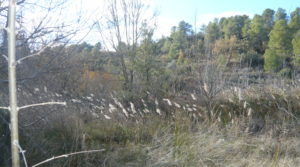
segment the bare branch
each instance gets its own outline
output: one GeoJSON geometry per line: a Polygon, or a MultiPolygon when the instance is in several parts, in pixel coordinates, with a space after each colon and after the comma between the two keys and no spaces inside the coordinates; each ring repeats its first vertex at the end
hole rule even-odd
{"type": "Polygon", "coordinates": [[[101,152],[105,151],[105,149],[101,149],[99,150],[93,150],[83,151],[77,152],[66,154],[61,155],[57,156],[53,156],[52,158],[47,159],[32,166],[32,167],[36,167],[51,161],[57,159],[64,158],[68,158],[70,156],[80,154],[90,153],[101,152]]]}
{"type": "Polygon", "coordinates": [[[8,62],[8,57],[7,56],[2,54],[1,56],[8,62]]]}
{"type": "MultiPolygon", "coordinates": [[[[62,37],[57,37],[53,42],[48,44],[42,48],[37,52],[32,54],[19,59],[18,61],[17,59],[17,64],[21,64],[22,62],[23,61],[30,58],[41,55],[41,53],[45,51],[46,49],[55,45],[58,41],[71,36],[75,37],[75,33],[76,35],[79,30],[74,30],[76,31],[72,31],[68,32],[68,34],[62,37]]],[[[27,39],[33,38],[41,37],[39,36],[34,36],[35,33],[39,33],[42,29],[38,29],[40,30],[34,30],[38,32],[35,32],[34,32],[30,38],[27,39]]],[[[93,24],[89,31],[85,36],[85,37],[90,33],[92,29],[95,24],[93,24]]],[[[72,37],[66,42],[67,44],[71,39],[72,37]]],[[[56,27],[47,27],[50,28],[58,28],[56,27]]],[[[83,37],[80,41],[81,41],[85,38],[83,37]]],[[[39,26],[41,26],[40,24],[39,26]]],[[[46,29],[45,27],[44,29],[46,29]]]]}
{"type": "Polygon", "coordinates": [[[1,107],[0,105],[0,109],[9,110],[10,110],[9,107],[1,107]]]}
{"type": "Polygon", "coordinates": [[[17,142],[19,141],[14,141],[13,144],[17,146],[19,150],[19,151],[22,155],[25,167],[28,167],[27,160],[25,154],[26,150],[23,150],[19,143],[17,142]]]}
{"type": "Polygon", "coordinates": [[[44,102],[46,103],[41,103],[28,105],[17,108],[20,110],[32,107],[40,106],[49,105],[62,105],[66,106],[67,105],[66,102],[44,102]]]}
{"type": "MultiPolygon", "coordinates": [[[[26,0],[21,0],[21,1],[16,2],[16,5],[21,5],[26,2],[24,1],[26,0]]],[[[4,6],[6,7],[1,7],[0,10],[0,12],[7,10],[8,10],[8,6],[4,6]]]]}
{"type": "Polygon", "coordinates": [[[8,28],[6,27],[0,26],[0,30],[3,30],[8,31],[8,28]]]}
{"type": "Polygon", "coordinates": [[[22,62],[23,61],[29,58],[33,58],[32,57],[40,55],[44,50],[47,50],[45,49],[51,46],[49,45],[46,46],[42,48],[42,49],[35,53],[24,57],[19,59],[18,61],[17,59],[17,64],[21,64],[22,62]]]}
{"type": "Polygon", "coordinates": [[[50,111],[51,112],[49,112],[46,114],[40,117],[38,115],[39,118],[36,120],[28,124],[24,125],[21,126],[23,127],[28,127],[33,125],[43,120],[45,120],[45,118],[54,113],[50,111]]]}

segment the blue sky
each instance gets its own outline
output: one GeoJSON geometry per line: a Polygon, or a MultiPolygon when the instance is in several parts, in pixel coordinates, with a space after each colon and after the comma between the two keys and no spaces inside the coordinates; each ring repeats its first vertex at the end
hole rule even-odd
{"type": "Polygon", "coordinates": [[[155,5],[160,12],[161,16],[165,16],[170,17],[177,19],[194,20],[195,14],[199,15],[203,15],[211,13],[220,14],[218,13],[235,12],[241,12],[255,14],[260,14],[264,9],[269,8],[276,10],[280,7],[286,9],[288,13],[292,11],[298,6],[300,6],[300,0],[153,0],[155,5]]]}
{"type": "MultiPolygon", "coordinates": [[[[158,11],[157,24],[157,28],[155,34],[155,38],[159,38],[162,36],[169,36],[172,26],[176,26],[180,21],[184,20],[194,26],[199,30],[202,24],[206,24],[211,21],[215,18],[225,17],[229,17],[235,15],[241,15],[245,14],[251,17],[255,14],[261,14],[265,8],[270,8],[276,11],[279,7],[283,8],[289,13],[295,9],[296,7],[300,7],[300,0],[142,0],[146,3],[149,3],[152,9],[158,11]]],[[[106,0],[71,0],[76,3],[78,9],[82,8],[89,11],[87,15],[89,16],[91,21],[95,21],[98,18],[94,16],[101,17],[106,11],[106,9],[103,9],[106,0]]],[[[93,43],[95,36],[92,32],[88,39],[93,43]]]]}

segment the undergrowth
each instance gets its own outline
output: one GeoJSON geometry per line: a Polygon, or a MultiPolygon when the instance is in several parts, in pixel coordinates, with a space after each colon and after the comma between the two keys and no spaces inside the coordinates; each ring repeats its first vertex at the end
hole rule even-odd
{"type": "Polygon", "coordinates": [[[191,114],[177,108],[169,118],[154,114],[149,114],[140,119],[123,121],[112,120],[86,120],[78,113],[63,112],[49,119],[56,120],[47,125],[41,124],[34,129],[25,128],[21,131],[23,136],[21,143],[24,148],[29,148],[26,153],[29,164],[33,164],[52,156],[76,151],[96,149],[105,149],[104,152],[91,154],[79,155],[51,162],[44,166],[82,166],[87,167],[91,166],[120,167],[197,167],[201,166],[214,167],[224,166],[228,167],[245,166],[253,167],[262,166],[271,167],[300,166],[300,128],[298,119],[300,108],[298,101],[299,97],[298,93],[291,93],[275,91],[263,92],[257,92],[249,89],[240,100],[233,94],[227,94],[226,98],[220,97],[216,109],[217,117],[213,120],[199,119],[195,121],[191,114]]]}

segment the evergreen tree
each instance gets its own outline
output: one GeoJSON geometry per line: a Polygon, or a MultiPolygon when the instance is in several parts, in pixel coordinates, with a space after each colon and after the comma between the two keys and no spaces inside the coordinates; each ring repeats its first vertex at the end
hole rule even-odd
{"type": "Polygon", "coordinates": [[[287,16],[286,11],[284,9],[280,8],[279,8],[276,13],[275,16],[275,21],[282,20],[288,21],[286,20],[287,16]]]}
{"type": "Polygon", "coordinates": [[[232,36],[238,37],[237,38],[238,40],[242,39],[243,35],[242,30],[245,24],[245,22],[246,24],[248,19],[249,21],[249,17],[245,15],[241,16],[237,15],[239,16],[236,16],[230,17],[224,20],[222,20],[222,30],[224,34],[224,37],[228,39],[232,36]]]}
{"type": "Polygon", "coordinates": [[[271,31],[270,35],[270,39],[268,44],[268,48],[264,54],[264,58],[265,62],[264,67],[266,71],[278,72],[283,69],[285,68],[289,68],[289,63],[291,56],[291,42],[290,33],[288,29],[288,27],[286,23],[286,20],[282,19],[276,21],[272,31],[271,31]]]}
{"type": "Polygon", "coordinates": [[[269,39],[269,35],[274,25],[275,21],[274,22],[274,17],[275,11],[271,9],[265,9],[262,15],[263,20],[264,24],[264,27],[266,36],[266,40],[264,41],[263,42],[263,48],[264,52],[266,50],[269,39]]]}
{"type": "Polygon", "coordinates": [[[298,30],[298,31],[294,36],[294,37],[292,41],[293,49],[294,58],[293,61],[294,59],[294,63],[297,67],[298,66],[300,65],[300,30],[298,30]]]}
{"type": "Polygon", "coordinates": [[[207,43],[212,43],[214,42],[221,37],[221,33],[220,28],[216,19],[214,22],[210,22],[205,29],[205,41],[209,42],[207,43]]]}
{"type": "Polygon", "coordinates": [[[179,55],[180,52],[182,52],[186,55],[189,55],[191,44],[191,36],[195,34],[194,33],[191,25],[183,21],[181,21],[178,26],[179,27],[173,27],[172,30],[169,41],[165,43],[164,50],[167,52],[169,60],[170,59],[177,59],[179,55]]]}
{"type": "Polygon", "coordinates": [[[264,23],[264,28],[266,29],[267,33],[268,35],[272,29],[272,28],[274,24],[274,17],[275,11],[271,9],[265,9],[262,15],[262,16],[264,23]]]}
{"type": "Polygon", "coordinates": [[[249,43],[252,49],[258,53],[259,53],[263,54],[264,50],[263,43],[268,40],[268,35],[267,31],[264,27],[264,22],[263,17],[259,15],[255,15],[250,24],[250,27],[247,33],[247,38],[249,41],[249,43]]]}
{"type": "Polygon", "coordinates": [[[300,9],[299,7],[295,9],[296,10],[292,12],[291,15],[291,19],[288,25],[293,35],[294,34],[299,30],[300,30],[300,9]]]}
{"type": "Polygon", "coordinates": [[[155,53],[156,47],[156,43],[152,40],[153,32],[151,31],[149,32],[144,32],[144,38],[138,50],[136,62],[134,67],[138,74],[141,82],[140,84],[146,88],[148,88],[151,84],[151,78],[154,76],[155,72],[157,77],[159,75],[157,72],[160,66],[157,60],[157,57],[155,53]]]}

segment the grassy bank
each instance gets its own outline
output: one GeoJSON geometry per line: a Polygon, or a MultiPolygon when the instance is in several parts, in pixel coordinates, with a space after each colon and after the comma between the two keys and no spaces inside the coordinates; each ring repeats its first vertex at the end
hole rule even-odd
{"type": "MultiPolygon", "coordinates": [[[[242,97],[235,89],[222,92],[210,101],[198,95],[196,101],[186,100],[182,97],[170,98],[164,107],[160,102],[161,116],[155,111],[155,107],[147,113],[138,114],[145,109],[136,108],[137,114],[129,113],[133,117],[113,117],[109,112],[103,113],[109,115],[109,119],[104,117],[96,117],[94,112],[77,112],[77,108],[71,108],[60,111],[57,109],[38,121],[30,124],[20,126],[21,137],[21,145],[26,151],[27,162],[31,165],[51,157],[58,155],[85,150],[106,149],[99,153],[76,155],[52,161],[44,165],[51,167],[57,166],[88,167],[96,166],[111,167],[193,167],[206,166],[210,167],[233,166],[247,166],[251,167],[262,166],[300,166],[300,137],[299,114],[300,109],[298,89],[258,88],[242,89],[242,97]],[[192,108],[197,110],[189,110],[188,106],[192,108]],[[173,103],[171,107],[168,102],[173,103]],[[206,116],[209,112],[210,117],[206,116]]],[[[115,115],[124,113],[118,107],[113,113],[115,115]]],[[[8,130],[4,123],[0,127],[3,133],[8,130]]],[[[2,137],[3,142],[9,143],[9,135],[6,139],[2,137]]],[[[26,113],[22,113],[21,119],[25,119],[26,113]]],[[[149,107],[152,101],[146,101],[149,107]]],[[[44,111],[37,111],[42,115],[44,111]]]]}

